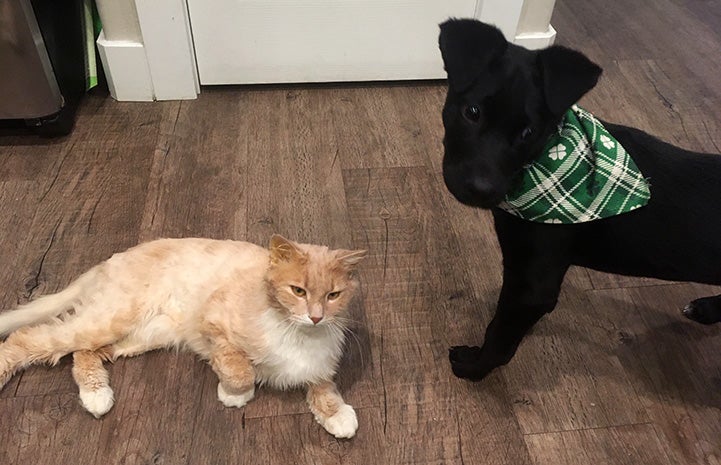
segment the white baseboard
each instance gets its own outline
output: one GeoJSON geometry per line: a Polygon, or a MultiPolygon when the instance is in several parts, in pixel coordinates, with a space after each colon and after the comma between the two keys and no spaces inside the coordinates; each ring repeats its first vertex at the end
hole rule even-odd
{"type": "Polygon", "coordinates": [[[526,33],[516,35],[514,42],[517,45],[530,49],[539,49],[547,47],[554,43],[556,35],[556,31],[550,24],[546,32],[526,33]]]}
{"type": "Polygon", "coordinates": [[[143,44],[129,41],[108,41],[101,30],[97,43],[111,96],[115,99],[121,101],[151,101],[155,99],[154,90],[146,54],[143,44]]]}

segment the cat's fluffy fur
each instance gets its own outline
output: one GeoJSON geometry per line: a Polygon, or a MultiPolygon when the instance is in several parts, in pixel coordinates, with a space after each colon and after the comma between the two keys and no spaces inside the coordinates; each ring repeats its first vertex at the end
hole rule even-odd
{"type": "Polygon", "coordinates": [[[115,401],[102,361],[140,354],[153,349],[176,347],[191,350],[208,361],[219,378],[218,397],[226,406],[241,407],[252,399],[256,383],[283,389],[302,386],[308,387],[308,403],[318,422],[335,437],[352,437],[357,429],[356,415],[352,408],[344,403],[332,380],[342,353],[345,327],[340,313],[346,308],[358,285],[353,272],[355,266],[365,255],[365,251],[330,250],[326,247],[295,243],[276,235],[271,238],[269,250],[246,242],[199,239],[164,239],[146,243],[114,256],[84,274],[59,293],[39,298],[13,311],[0,314],[0,335],[10,334],[0,346],[0,388],[20,369],[38,361],[53,364],[71,351],[74,357],[73,376],[78,384],[81,402],[88,411],[98,417],[109,411],[115,401]]]}

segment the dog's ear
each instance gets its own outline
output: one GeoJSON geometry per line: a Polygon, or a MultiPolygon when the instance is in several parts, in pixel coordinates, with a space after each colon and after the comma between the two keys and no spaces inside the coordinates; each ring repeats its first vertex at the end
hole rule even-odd
{"type": "Polygon", "coordinates": [[[507,49],[508,43],[500,30],[495,27],[476,20],[466,19],[450,19],[440,25],[439,45],[447,74],[450,88],[458,93],[467,89],[479,77],[485,72],[494,59],[501,56],[507,49]]]}
{"type": "Polygon", "coordinates": [[[585,94],[595,86],[602,72],[601,68],[580,52],[561,46],[552,46],[538,52],[538,64],[542,76],[544,93],[547,105],[552,114],[558,116],[563,114],[585,94]]]}

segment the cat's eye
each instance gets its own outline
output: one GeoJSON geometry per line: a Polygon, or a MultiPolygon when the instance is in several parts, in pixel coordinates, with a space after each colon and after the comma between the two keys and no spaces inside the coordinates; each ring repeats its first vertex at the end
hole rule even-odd
{"type": "Polygon", "coordinates": [[[291,289],[294,294],[295,295],[299,297],[305,297],[306,295],[306,290],[300,287],[291,285],[291,289]]]}
{"type": "Polygon", "coordinates": [[[335,291],[327,294],[327,299],[331,301],[337,299],[340,295],[341,292],[339,291],[335,291]]]}
{"type": "Polygon", "coordinates": [[[466,105],[463,110],[463,114],[466,119],[474,123],[480,120],[481,113],[480,108],[476,105],[466,105]]]}

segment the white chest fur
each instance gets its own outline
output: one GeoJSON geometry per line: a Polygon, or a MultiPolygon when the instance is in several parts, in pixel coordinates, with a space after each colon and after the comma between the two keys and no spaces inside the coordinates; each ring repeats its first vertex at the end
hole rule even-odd
{"type": "Polygon", "coordinates": [[[256,371],[256,380],[261,383],[266,383],[277,388],[283,389],[332,379],[342,354],[344,336],[341,330],[328,325],[310,326],[302,326],[295,324],[290,324],[272,308],[263,314],[262,319],[267,345],[263,355],[254,360],[256,371]]]}

